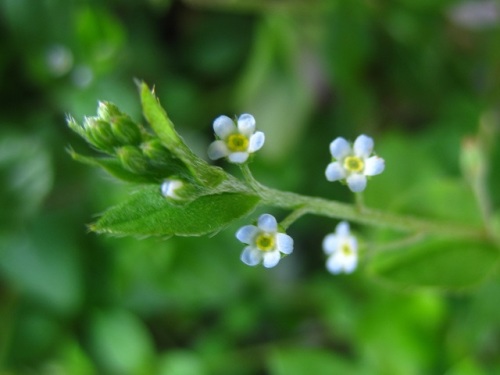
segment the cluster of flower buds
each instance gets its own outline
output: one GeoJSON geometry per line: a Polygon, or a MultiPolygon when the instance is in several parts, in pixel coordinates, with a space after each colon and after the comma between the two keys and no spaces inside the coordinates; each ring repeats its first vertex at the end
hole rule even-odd
{"type": "MultiPolygon", "coordinates": [[[[107,170],[121,178],[128,176],[135,181],[140,179],[157,183],[164,180],[166,176],[179,176],[186,178],[188,169],[183,162],[165,147],[159,139],[133,120],[127,115],[120,111],[116,105],[108,102],[99,102],[97,116],[84,118],[82,126],[72,117],[67,118],[69,127],[80,135],[97,150],[106,154],[105,158],[96,159],[97,163],[101,163],[105,166],[113,166],[107,170]]],[[[173,197],[172,193],[166,196],[173,197]]],[[[176,184],[176,190],[180,187],[176,184]]]]}

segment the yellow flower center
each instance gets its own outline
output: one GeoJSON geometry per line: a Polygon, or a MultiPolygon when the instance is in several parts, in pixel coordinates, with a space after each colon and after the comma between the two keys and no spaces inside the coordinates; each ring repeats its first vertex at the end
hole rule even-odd
{"type": "Polygon", "coordinates": [[[257,236],[257,237],[255,241],[257,248],[262,251],[270,251],[274,249],[275,245],[275,241],[274,236],[266,233],[262,233],[257,236]]]}
{"type": "Polygon", "coordinates": [[[231,134],[227,139],[226,143],[230,151],[235,152],[239,152],[246,151],[248,147],[249,141],[247,137],[241,134],[231,134]]]}
{"type": "Polygon", "coordinates": [[[356,156],[349,156],[345,158],[344,163],[344,168],[349,171],[352,172],[361,172],[364,168],[364,163],[362,159],[356,156]]]}
{"type": "Polygon", "coordinates": [[[341,245],[340,250],[345,256],[349,256],[353,254],[353,250],[352,249],[349,245],[350,244],[345,243],[341,245]]]}

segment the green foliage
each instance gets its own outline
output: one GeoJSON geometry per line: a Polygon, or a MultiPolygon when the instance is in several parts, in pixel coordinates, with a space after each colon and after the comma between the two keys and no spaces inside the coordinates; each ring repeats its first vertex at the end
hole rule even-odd
{"type": "Polygon", "coordinates": [[[37,212],[52,187],[54,173],[49,151],[43,141],[33,136],[20,134],[16,132],[8,132],[2,131],[0,135],[0,174],[2,182],[0,189],[0,222],[1,226],[7,228],[31,217],[37,212]]]}
{"type": "Polygon", "coordinates": [[[184,205],[177,205],[161,195],[159,186],[154,185],[145,187],[138,191],[127,201],[109,210],[90,228],[94,231],[122,235],[136,235],[145,236],[149,235],[170,236],[174,235],[185,236],[197,236],[205,234],[218,232],[236,219],[246,215],[253,210],[259,201],[259,197],[246,193],[224,193],[212,195],[204,195],[184,205]]]}
{"type": "MultiPolygon", "coordinates": [[[[246,0],[65,1],[1,0],[0,5],[0,130],[0,373],[12,375],[271,374],[426,374],[483,375],[500,373],[499,263],[500,227],[500,154],[498,125],[500,33],[495,11],[479,21],[475,12],[463,12],[462,1],[405,0],[396,2],[304,0],[274,2],[246,0]],[[293,255],[283,258],[277,268],[247,267],[238,259],[244,246],[233,234],[263,212],[262,202],[279,221],[290,212],[268,197],[262,200],[239,178],[239,170],[221,161],[226,172],[203,161],[212,136],[211,121],[223,113],[231,117],[247,112],[255,116],[258,129],[266,133],[266,143],[250,165],[255,177],[269,187],[349,203],[353,197],[344,185],[325,182],[324,171],[330,157],[327,144],[338,135],[353,141],[361,132],[374,138],[376,153],[386,160],[386,171],[370,180],[364,195],[366,207],[400,217],[412,217],[437,226],[407,233],[354,221],[350,224],[360,243],[360,265],[353,275],[328,275],[320,245],[325,235],[335,227],[338,211],[324,217],[306,215],[286,229],[296,242],[293,255]],[[160,187],[164,179],[182,179],[181,200],[162,197],[160,187]],[[441,236],[439,225],[474,229],[477,236],[441,236]],[[132,237],[97,235],[87,230],[85,223],[92,222],[102,230],[132,237]],[[69,113],[76,134],[63,125],[69,113]],[[156,85],[154,90],[143,82],[133,85],[134,76],[156,85]]],[[[486,2],[469,2],[476,8],[486,2]]]]}
{"type": "Polygon", "coordinates": [[[224,177],[224,173],[220,170],[209,165],[194,154],[182,140],[175,130],[173,124],[160,104],[154,94],[145,83],[140,84],[141,101],[144,115],[161,142],[173,155],[183,162],[192,175],[202,184],[208,186],[215,186],[219,184],[224,177]]]}
{"type": "Polygon", "coordinates": [[[498,260],[498,251],[494,246],[483,243],[450,239],[430,239],[412,246],[403,247],[390,253],[377,255],[370,265],[372,272],[395,285],[416,287],[420,286],[437,287],[446,289],[470,287],[478,284],[490,275],[498,260]]]}
{"type": "Polygon", "coordinates": [[[90,323],[90,339],[94,345],[96,359],[106,373],[115,374],[123,373],[138,374],[146,374],[150,372],[150,365],[154,357],[154,352],[152,340],[143,324],[133,315],[125,311],[116,310],[118,311],[97,312],[93,314],[90,323]]]}

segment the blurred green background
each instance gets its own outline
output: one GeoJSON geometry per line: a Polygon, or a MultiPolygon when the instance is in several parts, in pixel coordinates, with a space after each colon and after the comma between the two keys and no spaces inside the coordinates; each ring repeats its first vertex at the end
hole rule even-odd
{"type": "MultiPolygon", "coordinates": [[[[299,375],[304,374],[437,374],[460,375],[500,374],[500,273],[496,266],[479,286],[463,289],[401,288],[382,282],[369,272],[370,253],[388,233],[353,224],[367,252],[353,276],[332,276],[326,271],[320,242],[334,228],[337,222],[307,215],[287,231],[295,239],[295,253],[270,270],[246,267],[238,258],[243,245],[233,237],[236,229],[249,221],[242,220],[214,237],[157,239],[114,238],[88,233],[85,225],[108,207],[126,198],[133,189],[95,169],[73,162],[65,150],[70,144],[78,151],[88,151],[83,141],[66,127],[65,117],[69,112],[78,120],[95,113],[98,99],[111,101],[142,122],[135,77],[152,85],[187,143],[202,157],[213,138],[211,123],[219,114],[253,113],[267,141],[251,166],[258,180],[272,187],[350,202],[352,198],[345,186],[326,182],[323,171],[330,160],[327,144],[338,135],[353,139],[362,132],[375,138],[377,153],[386,159],[386,172],[369,182],[365,199],[369,206],[467,223],[480,221],[476,204],[460,173],[459,156],[463,137],[476,134],[481,123],[490,130],[498,126],[500,83],[500,11],[498,2],[438,0],[185,0],[0,0],[0,374],[150,374],[173,375],[237,374],[299,375]]],[[[488,181],[493,209],[500,204],[500,153],[493,145],[488,153],[492,166],[488,181]]],[[[259,209],[251,218],[266,210],[283,219],[287,212],[259,209]]],[[[492,146],[498,133],[490,133],[492,146]]]]}

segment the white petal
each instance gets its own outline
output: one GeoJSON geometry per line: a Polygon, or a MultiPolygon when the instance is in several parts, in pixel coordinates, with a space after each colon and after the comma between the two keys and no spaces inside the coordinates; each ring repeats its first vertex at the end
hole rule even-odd
{"type": "Polygon", "coordinates": [[[271,268],[277,265],[281,257],[280,252],[278,251],[272,251],[270,252],[265,252],[263,255],[263,263],[264,267],[269,268],[271,268]]]}
{"type": "Polygon", "coordinates": [[[255,124],[256,124],[255,120],[253,116],[249,114],[243,114],[239,116],[238,121],[238,129],[240,133],[245,135],[249,137],[254,133],[255,129],[255,124]]]}
{"type": "Polygon", "coordinates": [[[248,244],[252,243],[253,240],[259,231],[259,230],[256,226],[252,225],[248,225],[241,227],[236,233],[236,238],[240,241],[244,243],[248,244]]]}
{"type": "Polygon", "coordinates": [[[330,151],[332,156],[337,159],[341,159],[350,154],[352,150],[351,151],[351,147],[349,144],[344,138],[340,137],[339,137],[330,143],[330,151]]]}
{"type": "Polygon", "coordinates": [[[334,274],[338,274],[342,272],[343,264],[342,254],[340,252],[336,252],[338,253],[335,253],[327,259],[326,266],[326,267],[330,273],[334,274]]]}
{"type": "Polygon", "coordinates": [[[257,249],[256,249],[249,246],[245,248],[241,254],[240,258],[242,262],[250,266],[254,266],[258,264],[262,259],[262,252],[257,249]]]}
{"type": "Polygon", "coordinates": [[[240,164],[245,163],[249,156],[248,152],[233,152],[235,153],[230,153],[228,157],[229,161],[233,163],[240,164]]]}
{"type": "Polygon", "coordinates": [[[361,135],[359,136],[358,136],[354,143],[354,151],[355,155],[364,158],[368,158],[371,153],[372,153],[374,145],[374,142],[372,138],[365,135],[361,135]]]}
{"type": "Polygon", "coordinates": [[[218,140],[211,143],[208,149],[208,155],[211,160],[215,160],[229,155],[229,151],[227,147],[226,143],[220,140],[218,140]]]}
{"type": "Polygon", "coordinates": [[[352,192],[362,192],[366,187],[367,181],[366,176],[365,176],[361,174],[353,174],[348,177],[346,181],[348,186],[352,192]]]}
{"type": "Polygon", "coordinates": [[[372,156],[365,161],[365,165],[364,174],[370,176],[378,175],[379,174],[383,172],[385,168],[385,160],[377,156],[372,156]]]}
{"type": "Polygon", "coordinates": [[[265,136],[263,132],[257,132],[252,135],[251,136],[249,142],[248,152],[252,153],[260,149],[264,144],[265,140],[265,136]]]}
{"type": "Polygon", "coordinates": [[[333,253],[338,250],[339,241],[338,243],[338,238],[336,234],[331,233],[326,236],[323,241],[322,245],[324,252],[328,255],[333,253]]]}
{"type": "Polygon", "coordinates": [[[285,254],[291,254],[293,251],[293,242],[294,244],[292,237],[284,233],[278,233],[277,232],[276,237],[277,250],[285,254]]]}
{"type": "Polygon", "coordinates": [[[258,226],[262,231],[270,233],[273,233],[277,231],[277,222],[273,215],[267,214],[262,214],[258,219],[258,226]]]}
{"type": "Polygon", "coordinates": [[[357,254],[353,254],[347,255],[341,252],[337,252],[328,258],[326,266],[329,271],[334,274],[337,274],[342,272],[349,273],[353,272],[357,265],[357,254]]]}
{"type": "Polygon", "coordinates": [[[344,257],[342,263],[343,264],[343,268],[345,273],[352,273],[355,269],[357,265],[357,255],[355,254],[351,254],[353,255],[345,256],[344,257]]]}
{"type": "Polygon", "coordinates": [[[331,162],[333,163],[329,163],[326,169],[325,174],[327,180],[330,181],[336,181],[342,179],[346,177],[346,173],[340,162],[331,162]]]}
{"type": "Polygon", "coordinates": [[[338,223],[335,230],[336,234],[340,237],[346,237],[350,235],[350,228],[348,222],[344,221],[342,221],[338,223]]]}
{"type": "Polygon", "coordinates": [[[176,194],[176,190],[182,187],[183,185],[182,181],[178,180],[166,180],[162,183],[161,187],[161,191],[163,196],[168,197],[174,199],[179,199],[180,197],[176,194]]]}
{"type": "Polygon", "coordinates": [[[223,115],[221,116],[220,116],[214,120],[213,125],[214,131],[219,138],[224,139],[231,134],[236,132],[236,127],[233,120],[227,116],[223,115]]]}

